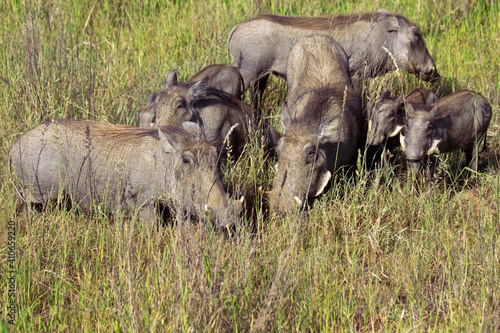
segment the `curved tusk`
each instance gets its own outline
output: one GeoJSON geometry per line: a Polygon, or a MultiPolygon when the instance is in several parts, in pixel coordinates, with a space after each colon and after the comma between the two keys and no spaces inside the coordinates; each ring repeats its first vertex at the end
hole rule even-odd
{"type": "Polygon", "coordinates": [[[208,206],[206,204],[205,206],[205,212],[209,211],[208,210],[208,206]]]}
{"type": "Polygon", "coordinates": [[[403,150],[404,151],[406,150],[405,141],[405,137],[401,132],[400,137],[400,143],[403,150]]]}
{"type": "Polygon", "coordinates": [[[368,133],[372,132],[371,131],[372,125],[372,121],[371,118],[368,122],[368,133]]]}
{"type": "Polygon", "coordinates": [[[238,200],[242,203],[244,202],[244,196],[240,196],[242,197],[238,200]]]}
{"type": "Polygon", "coordinates": [[[300,200],[300,197],[299,199],[296,195],[294,198],[296,202],[300,205],[302,205],[302,200],[300,200]]]}
{"type": "Polygon", "coordinates": [[[400,133],[400,132],[403,127],[403,125],[399,125],[387,136],[389,137],[393,137],[400,133]]]}
{"type": "Polygon", "coordinates": [[[436,141],[436,139],[432,141],[432,145],[431,146],[427,151],[427,155],[432,155],[440,142],[441,142],[441,139],[437,139],[436,141]]]}

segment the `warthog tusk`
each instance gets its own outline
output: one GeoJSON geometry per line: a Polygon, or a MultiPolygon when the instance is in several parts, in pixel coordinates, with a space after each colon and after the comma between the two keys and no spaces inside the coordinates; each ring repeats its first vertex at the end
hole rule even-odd
{"type": "Polygon", "coordinates": [[[398,125],[400,126],[396,126],[396,128],[387,136],[389,137],[393,137],[397,135],[401,130],[403,127],[403,125],[398,125]]]}
{"type": "Polygon", "coordinates": [[[205,212],[209,211],[208,210],[208,206],[206,204],[205,206],[205,212]]]}
{"type": "Polygon", "coordinates": [[[299,205],[302,205],[302,200],[296,196],[294,198],[299,205]]]}
{"type": "Polygon", "coordinates": [[[371,131],[372,125],[372,120],[369,120],[368,123],[368,133],[372,132],[371,131]]]}
{"type": "Polygon", "coordinates": [[[406,149],[405,144],[404,140],[405,142],[405,138],[403,134],[400,134],[400,140],[401,146],[404,152],[406,149]]]}
{"type": "Polygon", "coordinates": [[[441,139],[437,139],[439,140],[434,140],[433,139],[432,144],[431,146],[427,152],[427,155],[429,155],[433,154],[439,143],[440,143],[441,139]]]}
{"type": "Polygon", "coordinates": [[[242,203],[244,202],[244,196],[240,196],[242,197],[238,200],[242,203]]]}

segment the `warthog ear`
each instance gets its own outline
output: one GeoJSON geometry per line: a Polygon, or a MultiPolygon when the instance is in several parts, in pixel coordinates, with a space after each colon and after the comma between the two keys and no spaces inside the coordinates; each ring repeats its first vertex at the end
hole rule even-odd
{"type": "Polygon", "coordinates": [[[437,119],[433,122],[435,127],[440,128],[445,128],[449,127],[452,123],[452,120],[450,115],[446,115],[448,116],[437,119]]]}
{"type": "Polygon", "coordinates": [[[322,143],[327,140],[332,142],[337,141],[339,140],[338,135],[339,137],[339,133],[340,117],[342,116],[337,116],[329,120],[328,122],[324,122],[321,127],[321,131],[319,137],[319,142],[322,143]]]}
{"type": "Polygon", "coordinates": [[[287,102],[285,101],[282,108],[282,118],[281,116],[282,122],[282,128],[283,136],[286,132],[286,130],[289,125],[291,122],[291,115],[288,109],[287,102]]]}
{"type": "Polygon", "coordinates": [[[165,89],[170,89],[174,87],[178,82],[178,77],[177,79],[178,73],[178,71],[176,70],[171,70],[167,76],[167,78],[165,84],[165,89]]]}
{"type": "Polygon", "coordinates": [[[436,104],[429,113],[430,116],[435,119],[436,117],[437,119],[438,114],[438,110],[439,104],[436,104]]]}
{"type": "Polygon", "coordinates": [[[158,131],[160,140],[160,144],[164,153],[174,153],[180,149],[180,146],[176,139],[174,135],[165,131],[158,127],[158,131]]]}
{"type": "Polygon", "coordinates": [[[153,103],[154,103],[157,97],[158,97],[158,93],[154,92],[152,93],[148,96],[146,103],[148,104],[153,103]]]}
{"type": "Polygon", "coordinates": [[[209,86],[209,80],[208,76],[205,76],[202,80],[197,82],[190,87],[188,93],[195,99],[199,98],[204,97],[208,94],[209,86]]]}
{"type": "Polygon", "coordinates": [[[431,105],[438,102],[439,100],[439,99],[433,92],[429,92],[429,94],[426,99],[425,102],[426,105],[431,105]]]}
{"type": "Polygon", "coordinates": [[[390,15],[384,15],[382,19],[387,32],[396,32],[400,30],[401,26],[401,24],[399,20],[396,16],[390,15]]]}
{"type": "Polygon", "coordinates": [[[404,124],[404,121],[406,117],[404,105],[404,100],[402,95],[399,95],[395,102],[397,106],[396,114],[396,118],[398,125],[400,125],[404,124]]]}
{"type": "Polygon", "coordinates": [[[376,13],[382,13],[389,14],[390,12],[390,11],[384,8],[378,8],[376,11],[376,13]]]}
{"type": "Polygon", "coordinates": [[[409,114],[413,113],[414,111],[413,105],[411,103],[407,103],[406,106],[406,113],[409,114]]]}
{"type": "Polygon", "coordinates": [[[388,99],[392,96],[391,95],[390,91],[384,91],[380,96],[379,100],[380,102],[384,100],[384,99],[388,99]]]}
{"type": "Polygon", "coordinates": [[[402,106],[404,103],[403,97],[401,94],[395,101],[395,102],[398,106],[402,106]]]}

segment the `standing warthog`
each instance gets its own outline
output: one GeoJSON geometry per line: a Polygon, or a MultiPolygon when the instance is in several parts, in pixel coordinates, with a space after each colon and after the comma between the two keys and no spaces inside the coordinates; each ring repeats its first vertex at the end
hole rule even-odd
{"type": "Polygon", "coordinates": [[[137,209],[140,218],[144,220],[156,219],[156,210],[158,203],[170,203],[179,216],[191,215],[203,217],[206,210],[210,211],[219,226],[232,224],[242,208],[241,202],[230,199],[223,189],[220,175],[216,165],[217,149],[199,138],[199,132],[175,127],[164,127],[157,129],[146,129],[88,121],[56,120],[46,122],[23,135],[15,142],[9,153],[10,169],[20,180],[19,191],[21,199],[29,203],[44,203],[57,199],[59,194],[67,195],[74,203],[91,209],[94,202],[107,211],[119,208],[132,214],[137,209]]]}
{"type": "Polygon", "coordinates": [[[209,86],[225,92],[239,99],[241,99],[243,92],[244,92],[243,79],[238,69],[234,66],[228,65],[218,64],[216,65],[210,65],[205,67],[192,77],[189,79],[188,84],[193,84],[200,81],[205,77],[208,77],[208,84],[209,86]]]}
{"type": "MultiPolygon", "coordinates": [[[[478,156],[480,143],[486,140],[485,135],[492,116],[492,109],[490,105],[482,95],[468,90],[461,90],[447,96],[438,102],[429,106],[422,104],[407,104],[407,119],[400,136],[401,145],[405,152],[407,160],[415,171],[419,170],[421,163],[429,156],[433,155],[437,148],[441,154],[459,149],[465,151],[467,163],[473,171],[477,171],[478,156]]],[[[437,161],[429,169],[430,180],[432,178],[436,167],[437,161]]]]}
{"type": "Polygon", "coordinates": [[[277,145],[278,162],[272,190],[269,194],[271,205],[281,211],[302,205],[310,198],[320,195],[334,172],[341,167],[350,164],[355,156],[362,119],[360,95],[354,91],[349,74],[348,58],[341,46],[329,36],[312,36],[300,40],[292,49],[288,63],[288,83],[289,91],[287,103],[283,108],[282,122],[283,126],[283,135],[277,145]]]}
{"type": "Polygon", "coordinates": [[[251,82],[256,81],[253,94],[254,102],[258,102],[265,87],[268,75],[272,73],[287,79],[287,62],[290,51],[295,43],[303,37],[314,34],[329,35],[338,41],[348,55],[350,71],[355,88],[360,93],[364,79],[378,76],[396,69],[395,61],[398,67],[407,71],[426,81],[439,77],[434,62],[427,49],[418,27],[403,16],[381,9],[374,13],[358,14],[347,16],[334,16],[327,18],[313,18],[285,17],[269,15],[260,15],[255,19],[238,24],[231,31],[228,38],[228,51],[232,56],[240,71],[244,81],[244,89],[248,89],[251,82]]]}
{"type": "MultiPolygon", "coordinates": [[[[154,127],[166,125],[172,125],[177,126],[186,121],[191,121],[199,124],[204,133],[206,140],[217,147],[223,147],[225,142],[233,147],[233,151],[236,156],[240,154],[250,134],[256,130],[254,112],[251,107],[234,97],[220,90],[209,87],[207,77],[196,83],[192,84],[177,81],[177,70],[169,72],[164,90],[150,95],[146,107],[139,112],[139,127],[154,127]]],[[[278,136],[270,124],[263,120],[263,128],[266,140],[266,149],[272,151],[278,136]]]]}

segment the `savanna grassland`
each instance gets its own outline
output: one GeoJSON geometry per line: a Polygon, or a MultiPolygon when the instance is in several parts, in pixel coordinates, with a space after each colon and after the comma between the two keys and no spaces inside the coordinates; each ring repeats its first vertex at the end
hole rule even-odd
{"type": "MultiPolygon", "coordinates": [[[[2,331],[180,331],[193,332],[216,331],[496,331],[500,330],[500,138],[500,4],[496,1],[462,0],[340,1],[303,0],[107,1],[0,1],[0,227],[0,326],[2,331]],[[383,89],[397,94],[406,93],[417,86],[432,89],[440,97],[462,88],[480,91],[493,106],[493,115],[475,183],[465,183],[462,154],[451,154],[443,158],[437,182],[432,187],[410,178],[400,164],[383,171],[364,171],[361,160],[355,177],[338,177],[326,193],[316,200],[309,211],[284,217],[268,217],[261,210],[262,191],[271,188],[274,160],[266,161],[260,147],[251,141],[241,159],[224,168],[224,179],[231,189],[250,192],[257,199],[252,219],[242,221],[232,230],[223,232],[198,222],[190,225],[149,225],[115,212],[113,216],[54,206],[28,217],[16,207],[16,198],[7,163],[8,150],[18,136],[49,118],[85,119],[133,125],[137,125],[137,112],[144,104],[150,92],[160,90],[169,71],[177,68],[183,81],[208,64],[228,62],[226,40],[233,25],[261,13],[301,16],[321,16],[372,11],[380,6],[402,14],[418,24],[443,80],[427,84],[401,71],[365,83],[364,103],[383,89]],[[8,221],[16,222],[15,325],[8,324],[9,301],[8,221]]],[[[274,78],[264,98],[264,112],[279,130],[281,106],[286,97],[286,83],[274,78]]]]}

